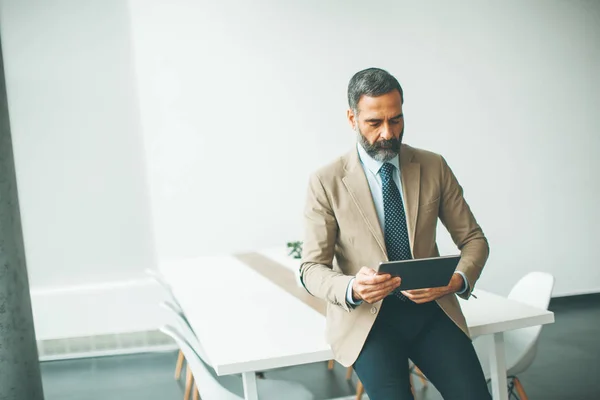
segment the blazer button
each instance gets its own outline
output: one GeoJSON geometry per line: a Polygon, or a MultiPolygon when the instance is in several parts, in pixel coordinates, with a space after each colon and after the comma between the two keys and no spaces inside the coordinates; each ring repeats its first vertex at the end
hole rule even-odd
{"type": "Polygon", "coordinates": [[[377,307],[373,306],[370,310],[371,314],[376,314],[377,312],[377,307]]]}

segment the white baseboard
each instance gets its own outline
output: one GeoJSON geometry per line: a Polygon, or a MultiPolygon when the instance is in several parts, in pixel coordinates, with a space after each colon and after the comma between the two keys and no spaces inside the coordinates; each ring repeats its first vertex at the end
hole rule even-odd
{"type": "Polygon", "coordinates": [[[161,289],[150,277],[136,280],[104,283],[70,287],[46,288],[32,288],[31,293],[33,313],[37,341],[137,332],[156,331],[168,317],[163,309],[158,306],[159,302],[165,297],[161,289]]]}
{"type": "Polygon", "coordinates": [[[137,347],[125,349],[95,350],[82,352],[47,355],[39,355],[39,361],[42,362],[87,358],[92,358],[112,356],[127,355],[155,352],[169,352],[178,350],[177,344],[173,343],[171,344],[161,345],[146,347],[137,347]]]}

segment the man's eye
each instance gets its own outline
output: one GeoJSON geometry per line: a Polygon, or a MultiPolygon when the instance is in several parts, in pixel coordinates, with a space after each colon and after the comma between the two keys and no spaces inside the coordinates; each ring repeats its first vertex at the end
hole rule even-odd
{"type": "Polygon", "coordinates": [[[391,123],[395,125],[400,123],[400,122],[399,118],[398,120],[391,120],[391,123]]]}
{"type": "Polygon", "coordinates": [[[370,126],[375,127],[380,125],[380,122],[372,122],[371,121],[370,126]]]}

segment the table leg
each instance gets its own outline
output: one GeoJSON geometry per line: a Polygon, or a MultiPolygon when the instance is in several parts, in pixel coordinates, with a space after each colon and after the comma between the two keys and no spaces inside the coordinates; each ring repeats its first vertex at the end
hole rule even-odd
{"type": "Polygon", "coordinates": [[[490,344],[492,347],[490,353],[490,366],[492,389],[492,396],[494,400],[508,400],[507,381],[504,342],[504,337],[502,332],[494,334],[490,344]]]}
{"type": "Polygon", "coordinates": [[[245,400],[258,400],[257,384],[255,372],[244,372],[242,375],[244,392],[244,396],[245,400]]]}

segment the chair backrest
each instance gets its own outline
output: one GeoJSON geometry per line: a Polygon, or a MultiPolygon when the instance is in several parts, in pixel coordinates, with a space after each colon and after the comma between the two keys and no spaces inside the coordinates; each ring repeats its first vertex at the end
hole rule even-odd
{"type": "Polygon", "coordinates": [[[554,284],[554,278],[551,274],[543,272],[531,272],[524,276],[514,285],[509,294],[508,298],[542,309],[547,309],[550,301],[554,284]]]}
{"type": "Polygon", "coordinates": [[[192,373],[201,398],[206,399],[238,400],[242,400],[242,398],[232,393],[221,385],[210,370],[210,367],[205,364],[179,331],[171,325],[166,325],[160,328],[161,331],[173,338],[183,353],[185,358],[192,373]]]}
{"type": "Polygon", "coordinates": [[[167,310],[174,319],[179,332],[202,360],[202,361],[212,367],[212,365],[205,352],[189,322],[183,313],[173,304],[167,301],[163,301],[159,305],[167,310]]]}
{"type": "Polygon", "coordinates": [[[160,285],[167,295],[169,300],[173,304],[183,313],[182,308],[175,296],[171,287],[161,273],[155,270],[147,268],[144,272],[151,277],[160,285]]]}
{"type": "MultiPolygon", "coordinates": [[[[534,360],[537,348],[538,339],[543,325],[533,326],[504,333],[507,350],[515,354],[507,354],[507,368],[511,374],[515,375],[526,370],[534,360]]],[[[517,282],[509,293],[508,298],[535,307],[542,309],[547,309],[550,301],[555,281],[555,279],[551,274],[543,272],[531,272],[524,276],[517,282]]]]}

